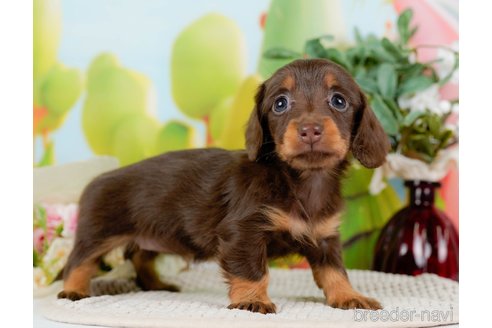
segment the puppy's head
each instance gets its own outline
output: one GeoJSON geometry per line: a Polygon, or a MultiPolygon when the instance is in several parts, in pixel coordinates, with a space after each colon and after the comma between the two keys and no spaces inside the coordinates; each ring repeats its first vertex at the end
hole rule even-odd
{"type": "Polygon", "coordinates": [[[270,157],[274,154],[294,168],[303,170],[333,168],[345,159],[349,151],[365,166],[370,168],[381,166],[390,147],[388,138],[368,104],[364,95],[350,75],[341,67],[327,60],[314,59],[312,60],[297,60],[281,68],[269,79],[260,86],[256,96],[256,106],[249,119],[246,134],[246,147],[250,160],[257,161],[270,157]]]}

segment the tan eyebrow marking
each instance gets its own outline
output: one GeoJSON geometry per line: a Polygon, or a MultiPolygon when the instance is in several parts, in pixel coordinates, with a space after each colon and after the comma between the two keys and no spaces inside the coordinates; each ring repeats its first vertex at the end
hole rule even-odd
{"type": "Polygon", "coordinates": [[[295,79],[290,75],[289,75],[282,81],[281,86],[289,90],[290,92],[295,86],[295,79]]]}
{"type": "Polygon", "coordinates": [[[338,81],[333,73],[327,73],[325,76],[324,80],[328,88],[330,88],[334,86],[338,85],[338,81]]]}

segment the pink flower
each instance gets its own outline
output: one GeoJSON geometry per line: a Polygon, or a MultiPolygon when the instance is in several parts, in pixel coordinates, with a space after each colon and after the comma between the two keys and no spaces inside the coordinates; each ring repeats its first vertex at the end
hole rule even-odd
{"type": "Polygon", "coordinates": [[[62,234],[63,237],[72,237],[75,235],[75,231],[77,226],[78,216],[78,208],[77,204],[69,204],[60,209],[60,213],[62,217],[63,221],[64,227],[62,234]]]}
{"type": "Polygon", "coordinates": [[[39,228],[35,228],[33,232],[33,248],[37,251],[35,252],[41,253],[43,250],[44,237],[44,233],[43,229],[39,228]]]}
{"type": "Polygon", "coordinates": [[[34,250],[41,254],[45,251],[44,246],[50,246],[55,238],[60,237],[73,238],[76,230],[78,217],[78,204],[42,204],[41,206],[44,208],[46,216],[46,226],[42,225],[42,228],[38,222],[33,231],[33,244],[34,250]]]}
{"type": "Polygon", "coordinates": [[[43,205],[46,211],[46,217],[47,223],[46,235],[45,237],[47,242],[50,243],[55,236],[56,235],[56,231],[59,227],[63,225],[63,220],[61,215],[60,214],[60,208],[62,205],[43,204],[45,205],[43,205]]]}

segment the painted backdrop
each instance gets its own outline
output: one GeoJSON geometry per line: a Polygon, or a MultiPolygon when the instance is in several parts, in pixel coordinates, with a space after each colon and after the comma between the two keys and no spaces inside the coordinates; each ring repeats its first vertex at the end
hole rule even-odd
{"type": "MultiPolygon", "coordinates": [[[[412,43],[451,45],[458,41],[458,26],[457,0],[388,1],[384,0],[271,0],[230,1],[224,0],[149,0],[145,1],[129,0],[34,0],[34,117],[35,165],[50,165],[87,159],[96,155],[109,155],[117,157],[123,166],[166,151],[198,147],[217,146],[229,149],[244,148],[244,125],[253,105],[253,95],[258,85],[285,62],[264,58],[264,51],[273,47],[281,47],[301,52],[307,40],[325,35],[332,35],[331,46],[343,47],[354,42],[354,27],[363,35],[394,36],[396,16],[407,7],[413,7],[415,14],[412,22],[421,26],[412,43]]],[[[402,192],[401,181],[392,181],[392,187],[384,189],[379,196],[368,196],[348,205],[348,216],[363,218],[348,225],[342,233],[342,239],[348,240],[360,234],[353,252],[344,254],[353,267],[368,268],[371,258],[361,263],[360,251],[372,248],[378,230],[401,205],[402,192]]],[[[456,226],[458,221],[457,174],[455,169],[444,181],[443,195],[447,211],[456,226]]],[[[457,83],[440,90],[451,98],[457,97],[457,83]]],[[[357,179],[367,188],[371,172],[362,172],[357,179]]],[[[437,54],[431,51],[422,55],[430,59],[437,54]]]]}

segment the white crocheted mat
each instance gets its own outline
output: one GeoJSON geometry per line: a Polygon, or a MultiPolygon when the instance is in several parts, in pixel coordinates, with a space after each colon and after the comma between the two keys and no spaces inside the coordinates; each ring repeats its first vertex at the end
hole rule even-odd
{"type": "MultiPolygon", "coordinates": [[[[42,313],[48,319],[61,322],[118,327],[222,327],[232,328],[239,327],[430,327],[459,322],[458,283],[429,274],[414,277],[355,270],[349,271],[349,278],[355,289],[380,301],[385,309],[377,311],[334,309],[324,304],[323,294],[315,285],[310,270],[292,270],[270,269],[269,295],[277,306],[277,314],[264,315],[241,310],[228,310],[227,289],[216,265],[199,265],[166,280],[181,286],[183,292],[173,293],[160,291],[150,292],[137,291],[125,294],[96,296],[75,302],[64,300],[57,300],[53,294],[47,297],[42,306],[42,313]]],[[[123,289],[133,289],[131,283],[125,282],[123,289]]],[[[97,294],[98,287],[93,284],[92,289],[97,294]]]]}

